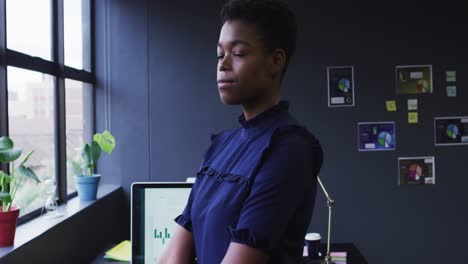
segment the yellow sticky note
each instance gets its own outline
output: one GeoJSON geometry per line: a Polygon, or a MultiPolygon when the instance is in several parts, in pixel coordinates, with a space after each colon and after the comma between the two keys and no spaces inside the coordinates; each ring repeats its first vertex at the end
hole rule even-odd
{"type": "Polygon", "coordinates": [[[111,249],[106,252],[105,253],[105,258],[107,259],[111,259],[121,261],[130,261],[131,259],[131,243],[129,240],[125,240],[120,243],[111,249]]]}
{"type": "Polygon", "coordinates": [[[396,101],[394,100],[389,100],[391,101],[386,101],[386,103],[387,111],[392,112],[396,111],[397,110],[396,105],[396,101]]]}
{"type": "Polygon", "coordinates": [[[408,121],[410,124],[414,124],[418,123],[418,112],[408,112],[408,121]]]}

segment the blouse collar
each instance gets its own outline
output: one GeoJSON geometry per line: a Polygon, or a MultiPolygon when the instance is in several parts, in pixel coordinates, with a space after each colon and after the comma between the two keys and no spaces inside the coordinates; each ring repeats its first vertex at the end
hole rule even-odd
{"type": "Polygon", "coordinates": [[[238,118],[238,120],[245,129],[258,126],[259,125],[269,119],[281,113],[281,112],[288,111],[289,107],[289,102],[285,100],[281,100],[279,103],[259,114],[249,120],[246,120],[244,114],[242,113],[238,118]]]}

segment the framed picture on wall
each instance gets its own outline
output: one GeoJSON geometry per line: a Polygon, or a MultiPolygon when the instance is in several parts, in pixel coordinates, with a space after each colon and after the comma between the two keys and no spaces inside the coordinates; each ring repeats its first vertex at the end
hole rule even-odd
{"type": "Polygon", "coordinates": [[[426,157],[402,157],[398,158],[399,174],[398,185],[418,185],[435,184],[435,160],[433,156],[428,156],[426,157]]]}
{"type": "Polygon", "coordinates": [[[433,84],[432,69],[432,65],[412,65],[410,66],[396,66],[396,86],[397,94],[433,94],[433,84]]]}
{"type": "Polygon", "coordinates": [[[354,80],[354,66],[331,66],[327,68],[327,74],[328,96],[328,107],[344,107],[348,106],[350,107],[355,105],[354,100],[355,102],[354,95],[355,91],[354,80]]]}
{"type": "Polygon", "coordinates": [[[395,126],[395,122],[359,122],[358,125],[358,151],[378,151],[395,150],[396,146],[395,126]]]}
{"type": "Polygon", "coordinates": [[[436,117],[434,120],[434,125],[435,145],[438,146],[464,145],[468,145],[468,115],[463,117],[436,117]]]}

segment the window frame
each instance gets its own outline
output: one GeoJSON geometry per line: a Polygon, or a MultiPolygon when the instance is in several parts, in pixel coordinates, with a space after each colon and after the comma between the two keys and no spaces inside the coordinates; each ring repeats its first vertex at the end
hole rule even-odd
{"type": "MultiPolygon", "coordinates": [[[[90,23],[83,23],[83,31],[85,31],[85,26],[89,26],[88,31],[90,36],[84,36],[83,43],[83,51],[89,50],[89,61],[83,61],[83,69],[90,69],[90,71],[82,70],[64,65],[64,0],[50,0],[51,6],[51,15],[52,61],[50,61],[13,50],[7,49],[6,42],[6,0],[0,0],[0,44],[0,136],[9,135],[7,72],[7,67],[10,66],[51,75],[55,77],[54,89],[54,134],[55,156],[55,174],[57,186],[57,192],[58,204],[66,203],[70,199],[77,196],[77,191],[69,194],[67,192],[66,120],[66,96],[65,79],[70,79],[89,84],[92,88],[91,109],[92,107],[91,120],[91,133],[95,133],[95,91],[94,87],[96,83],[94,70],[95,64],[94,57],[94,0],[81,0],[83,4],[83,9],[82,14],[90,23]]],[[[22,216],[18,220],[18,226],[41,215],[44,211],[41,207],[27,214],[22,216]]],[[[7,172],[9,167],[5,164],[0,164],[0,169],[7,172]]]]}

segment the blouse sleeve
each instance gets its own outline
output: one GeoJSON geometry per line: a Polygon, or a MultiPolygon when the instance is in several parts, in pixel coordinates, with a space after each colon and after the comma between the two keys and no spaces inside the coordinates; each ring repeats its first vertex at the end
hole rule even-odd
{"type": "MultiPolygon", "coordinates": [[[[183,214],[178,215],[174,220],[176,223],[183,227],[190,232],[192,232],[192,217],[191,210],[194,197],[196,194],[197,184],[197,180],[196,178],[194,185],[193,185],[186,205],[182,213],[183,214]]],[[[206,161],[210,151],[212,149],[212,145],[210,145],[205,151],[203,157],[203,159],[200,165],[199,169],[202,168],[205,162],[206,161]]],[[[212,143],[222,132],[218,132],[220,133],[211,133],[210,135],[210,139],[212,143]]]]}
{"type": "Polygon", "coordinates": [[[228,226],[228,231],[231,236],[231,242],[241,243],[261,250],[269,254],[278,247],[295,212],[305,199],[315,199],[317,183],[316,177],[322,164],[323,154],[319,142],[314,138],[309,140],[296,130],[291,133],[287,133],[274,140],[264,156],[248,196],[244,204],[236,227],[228,226]]]}
{"type": "Polygon", "coordinates": [[[192,223],[191,212],[192,204],[195,193],[195,183],[192,188],[186,205],[182,213],[182,214],[179,215],[174,219],[176,223],[183,227],[190,232],[192,232],[192,223]]]}
{"type": "MultiPolygon", "coordinates": [[[[181,214],[177,216],[174,220],[175,222],[186,229],[187,231],[192,232],[192,215],[191,210],[193,201],[196,194],[198,180],[199,179],[195,178],[195,183],[194,183],[190,192],[188,200],[184,209],[181,214]]],[[[201,167],[203,166],[204,160],[203,160],[200,166],[201,167]]]]}

